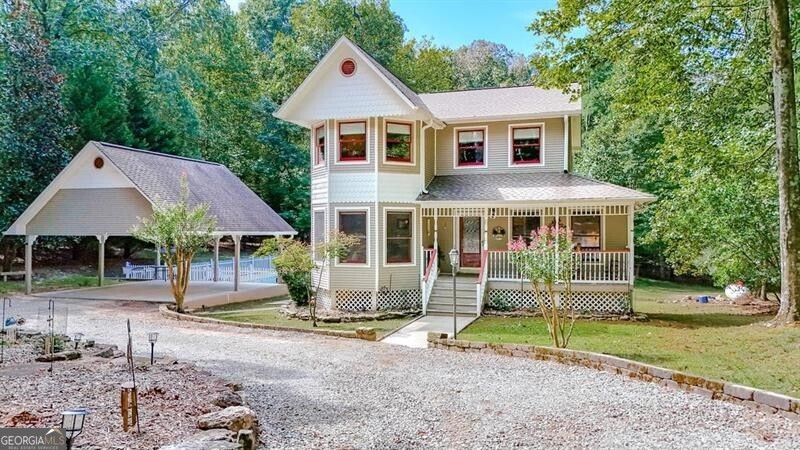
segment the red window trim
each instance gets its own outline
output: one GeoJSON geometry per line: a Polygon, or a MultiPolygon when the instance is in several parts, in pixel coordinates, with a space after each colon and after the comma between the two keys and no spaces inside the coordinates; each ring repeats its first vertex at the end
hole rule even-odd
{"type": "Polygon", "coordinates": [[[324,124],[319,126],[314,129],[314,138],[315,160],[315,166],[318,166],[324,163],[325,161],[324,157],[320,158],[321,155],[319,139],[320,135],[318,133],[321,129],[323,133],[322,135],[323,141],[321,146],[324,153],[327,142],[325,131],[326,126],[324,124]]]}
{"type": "Polygon", "coordinates": [[[414,123],[394,121],[385,121],[384,134],[384,153],[385,161],[390,162],[400,162],[412,164],[413,163],[414,143],[414,123]],[[409,127],[409,150],[408,159],[388,156],[387,152],[389,140],[388,137],[388,128],[389,124],[403,125],[409,127]]]}
{"type": "Polygon", "coordinates": [[[369,151],[368,144],[368,126],[367,121],[363,120],[354,121],[338,122],[337,129],[338,132],[337,137],[337,155],[338,161],[342,162],[359,161],[367,161],[367,155],[369,151]],[[343,157],[341,151],[342,147],[341,130],[341,126],[344,124],[354,124],[356,123],[363,123],[365,132],[364,133],[364,142],[365,152],[363,157],[343,157]]]}
{"type": "Polygon", "coordinates": [[[386,211],[386,233],[384,246],[384,250],[386,253],[386,265],[399,264],[408,264],[413,262],[413,245],[414,234],[413,230],[414,222],[414,215],[413,211],[393,210],[386,211]],[[396,237],[390,238],[388,235],[388,217],[392,214],[407,214],[409,217],[410,236],[406,237],[396,237]],[[388,254],[388,244],[390,239],[404,240],[408,240],[410,244],[409,247],[408,259],[390,261],[388,254]]]}
{"type": "Polygon", "coordinates": [[[356,264],[363,265],[367,264],[367,260],[369,251],[369,233],[368,210],[351,210],[347,211],[337,211],[337,228],[341,229],[341,216],[344,214],[359,214],[364,215],[365,219],[365,231],[364,244],[366,248],[363,259],[346,261],[342,260],[338,260],[336,264],[356,264]]]}
{"type": "Polygon", "coordinates": [[[541,164],[543,131],[541,125],[536,125],[534,126],[523,126],[511,127],[510,136],[510,140],[511,146],[509,150],[511,162],[512,165],[522,165],[541,164]],[[534,128],[539,130],[539,142],[538,146],[539,150],[539,158],[530,160],[515,161],[514,156],[514,151],[516,147],[536,147],[536,144],[524,144],[517,146],[514,143],[514,131],[522,129],[534,129],[534,128]]]}
{"type": "MultiPolygon", "coordinates": [[[[456,137],[455,135],[456,146],[455,150],[456,154],[456,163],[457,167],[482,166],[486,165],[486,148],[487,130],[484,128],[476,128],[474,129],[460,129],[456,130],[456,137]],[[482,144],[483,150],[483,161],[479,162],[467,162],[463,163],[460,161],[459,154],[461,148],[459,144],[459,137],[460,133],[465,132],[474,132],[477,131],[481,132],[483,136],[482,144]]],[[[477,149],[477,146],[471,146],[477,149]]]]}

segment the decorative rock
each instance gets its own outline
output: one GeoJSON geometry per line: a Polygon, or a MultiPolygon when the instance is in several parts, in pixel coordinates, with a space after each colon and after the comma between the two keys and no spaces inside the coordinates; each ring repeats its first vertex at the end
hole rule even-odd
{"type": "Polygon", "coordinates": [[[779,410],[790,411],[792,398],[784,395],[756,389],[753,393],[753,400],[779,410]]]}
{"type": "Polygon", "coordinates": [[[257,445],[257,441],[252,430],[239,430],[237,438],[238,445],[240,445],[242,450],[255,450],[257,445]]]}
{"type": "Polygon", "coordinates": [[[77,351],[71,350],[50,354],[41,355],[36,357],[35,360],[38,362],[43,362],[60,361],[73,360],[77,359],[81,357],[81,353],[77,351]]]}
{"type": "Polygon", "coordinates": [[[205,430],[217,428],[222,428],[237,432],[243,429],[253,429],[257,426],[255,413],[251,409],[244,406],[232,406],[219,411],[213,412],[200,416],[197,421],[198,428],[205,430]]]}
{"type": "Polygon", "coordinates": [[[355,330],[357,338],[372,341],[377,341],[377,333],[374,328],[366,327],[360,327],[355,330]]]}
{"type": "Polygon", "coordinates": [[[188,437],[185,441],[162,447],[158,450],[236,450],[241,448],[239,444],[233,441],[235,436],[233,432],[223,429],[213,429],[203,431],[188,437]]]}
{"type": "Polygon", "coordinates": [[[95,357],[106,358],[110,358],[114,357],[114,354],[118,347],[114,346],[110,346],[92,354],[91,356],[95,357]]]}
{"type": "Polygon", "coordinates": [[[213,404],[218,407],[225,408],[233,406],[243,406],[243,401],[240,395],[234,392],[226,392],[221,394],[211,402],[213,404]]]}

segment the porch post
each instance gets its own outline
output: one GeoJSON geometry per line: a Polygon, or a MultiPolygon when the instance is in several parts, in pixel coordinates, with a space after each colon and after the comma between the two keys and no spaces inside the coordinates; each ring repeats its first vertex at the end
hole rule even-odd
{"type": "Polygon", "coordinates": [[[161,265],[161,259],[160,246],[158,245],[157,244],[155,249],[156,251],[156,255],[155,264],[157,267],[161,265]]]}
{"type": "Polygon", "coordinates": [[[483,250],[488,250],[488,208],[483,208],[483,218],[482,222],[483,228],[482,232],[483,236],[483,247],[482,245],[483,250]]]}
{"type": "Polygon", "coordinates": [[[433,247],[438,250],[438,207],[434,207],[434,234],[433,247]]]}
{"type": "Polygon", "coordinates": [[[234,252],[234,263],[233,261],[234,269],[234,291],[239,291],[240,272],[239,268],[240,260],[240,251],[241,235],[232,235],[233,240],[235,245],[234,252]]]}
{"type": "Polygon", "coordinates": [[[221,236],[216,236],[214,242],[213,270],[213,281],[215,282],[219,281],[219,247],[221,236]]]}
{"type": "Polygon", "coordinates": [[[628,246],[629,250],[628,263],[628,272],[629,284],[632,290],[634,283],[634,205],[628,205],[628,246]]]}
{"type": "Polygon", "coordinates": [[[36,235],[26,235],[25,258],[25,280],[26,294],[29,295],[32,293],[32,275],[33,245],[36,240],[38,236],[36,235]]]}
{"type": "Polygon", "coordinates": [[[107,233],[96,236],[99,242],[98,255],[98,286],[103,286],[104,278],[104,267],[105,247],[105,243],[108,237],[107,233]]]}

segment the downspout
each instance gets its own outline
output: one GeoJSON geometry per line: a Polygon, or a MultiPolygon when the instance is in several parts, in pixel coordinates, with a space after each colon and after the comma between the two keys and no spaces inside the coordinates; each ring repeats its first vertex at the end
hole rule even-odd
{"type": "Polygon", "coordinates": [[[564,115],[563,117],[564,129],[563,147],[564,156],[563,169],[564,173],[569,173],[569,156],[569,139],[570,129],[569,127],[570,123],[568,115],[564,115]]]}
{"type": "Polygon", "coordinates": [[[433,125],[432,121],[421,128],[421,136],[420,140],[421,144],[421,149],[420,153],[421,157],[421,192],[424,194],[428,194],[426,182],[426,175],[425,171],[426,155],[425,156],[426,148],[426,142],[425,133],[426,129],[431,128],[433,125]]]}

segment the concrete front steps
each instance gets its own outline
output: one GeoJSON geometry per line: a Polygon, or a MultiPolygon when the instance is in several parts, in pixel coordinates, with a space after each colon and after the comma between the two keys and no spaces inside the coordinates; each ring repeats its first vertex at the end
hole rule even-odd
{"type": "MultiPolygon", "coordinates": [[[[427,314],[432,315],[441,315],[443,314],[452,315],[453,311],[453,280],[452,276],[440,275],[434,283],[428,303],[427,310],[427,314]]],[[[456,276],[456,314],[463,316],[476,316],[476,286],[477,276],[456,276]]]]}

